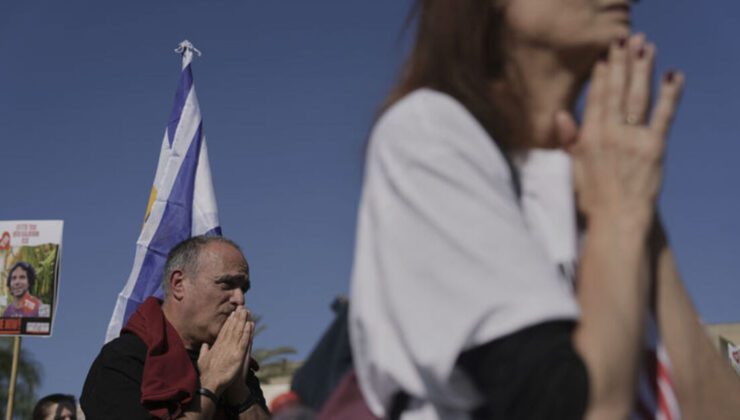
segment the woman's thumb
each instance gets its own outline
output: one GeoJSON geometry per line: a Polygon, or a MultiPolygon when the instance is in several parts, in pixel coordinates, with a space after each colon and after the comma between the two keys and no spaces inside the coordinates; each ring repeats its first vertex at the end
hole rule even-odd
{"type": "Polygon", "coordinates": [[[554,118],[555,134],[555,138],[557,146],[566,150],[567,151],[576,144],[578,132],[578,127],[571,113],[563,110],[561,110],[556,112],[554,118]]]}

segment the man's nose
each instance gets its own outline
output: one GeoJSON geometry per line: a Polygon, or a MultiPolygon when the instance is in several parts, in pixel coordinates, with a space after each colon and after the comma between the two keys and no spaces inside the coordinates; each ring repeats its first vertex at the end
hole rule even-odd
{"type": "Polygon", "coordinates": [[[231,301],[231,302],[236,304],[238,306],[243,306],[245,302],[245,299],[244,294],[242,290],[238,288],[235,288],[232,294],[231,301]]]}

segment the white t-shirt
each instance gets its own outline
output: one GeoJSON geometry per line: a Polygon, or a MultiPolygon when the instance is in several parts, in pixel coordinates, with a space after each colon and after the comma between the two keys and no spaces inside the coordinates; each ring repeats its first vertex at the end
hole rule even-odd
{"type": "Polygon", "coordinates": [[[485,130],[461,104],[446,94],[423,88],[404,97],[383,114],[371,134],[358,226],[351,292],[350,331],[355,367],[364,396],[375,415],[384,416],[393,396],[401,388],[413,397],[402,419],[464,419],[480,398],[455,363],[463,351],[530,326],[550,320],[578,318],[578,310],[571,284],[576,251],[574,207],[569,158],[560,151],[534,151],[513,158],[521,173],[522,193],[520,200],[515,194],[511,174],[503,155],[485,130]]]}

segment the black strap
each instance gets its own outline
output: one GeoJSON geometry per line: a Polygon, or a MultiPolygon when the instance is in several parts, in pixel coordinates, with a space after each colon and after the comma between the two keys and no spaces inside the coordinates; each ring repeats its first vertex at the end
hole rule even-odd
{"type": "Polygon", "coordinates": [[[403,391],[398,391],[394,396],[391,402],[390,409],[388,415],[388,420],[399,420],[402,414],[408,406],[410,399],[410,395],[403,391]]]}
{"type": "Polygon", "coordinates": [[[201,387],[197,389],[197,394],[204,396],[211,400],[217,406],[219,403],[219,397],[212,391],[204,387],[201,387]]]}
{"type": "Polygon", "coordinates": [[[520,173],[519,171],[508,154],[502,153],[510,171],[512,182],[512,186],[516,196],[518,204],[521,204],[522,190],[522,185],[520,173]]]}

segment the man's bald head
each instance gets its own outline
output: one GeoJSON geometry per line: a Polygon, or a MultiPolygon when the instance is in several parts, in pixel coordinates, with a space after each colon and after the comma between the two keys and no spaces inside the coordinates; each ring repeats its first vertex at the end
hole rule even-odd
{"type": "Polygon", "coordinates": [[[189,277],[194,277],[197,272],[201,253],[210,243],[217,243],[228,244],[241,252],[241,248],[234,242],[227,238],[219,236],[204,236],[202,235],[189,238],[176,245],[169,253],[164,269],[162,280],[162,288],[166,300],[170,293],[169,286],[169,279],[174,271],[181,271],[189,277]]]}

